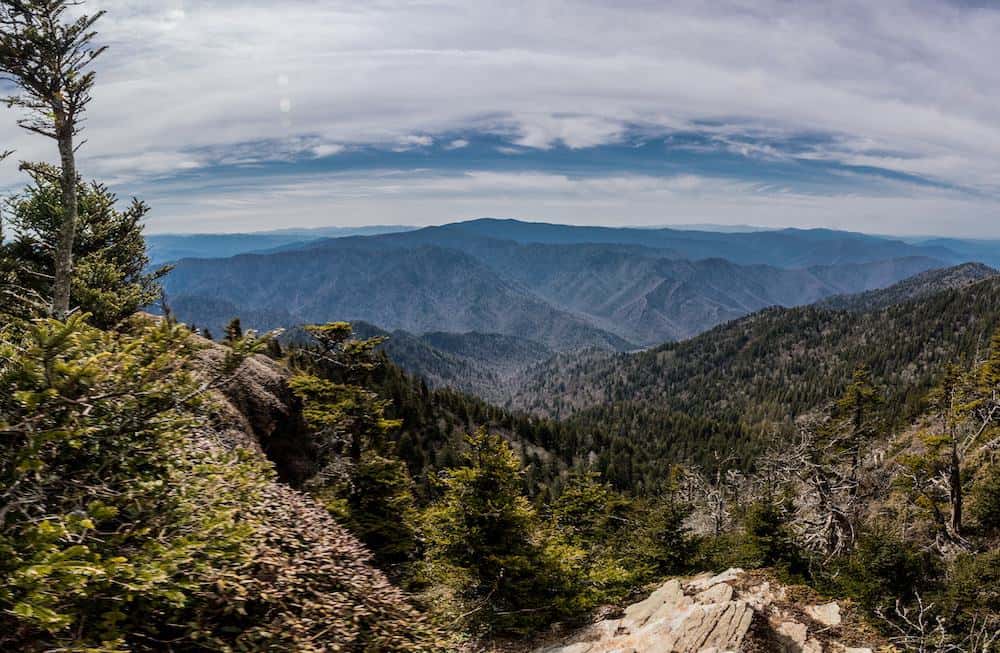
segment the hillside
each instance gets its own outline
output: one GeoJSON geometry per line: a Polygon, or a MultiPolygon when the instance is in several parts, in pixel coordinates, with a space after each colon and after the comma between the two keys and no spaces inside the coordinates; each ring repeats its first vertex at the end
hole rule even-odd
{"type": "Polygon", "coordinates": [[[492,401],[502,400],[513,379],[521,376],[532,365],[552,357],[553,350],[533,341],[512,336],[472,332],[464,333],[433,332],[419,335],[400,330],[388,332],[366,323],[357,322],[353,324],[357,337],[386,337],[385,342],[380,347],[395,364],[412,374],[418,375],[433,388],[449,387],[492,401]]]}
{"type": "Polygon", "coordinates": [[[367,227],[331,227],[311,229],[288,229],[247,233],[199,234],[152,234],[144,237],[151,264],[156,265],[185,258],[216,258],[233,256],[245,253],[258,252],[307,243],[315,240],[360,235],[372,235],[407,230],[411,227],[395,226],[371,226],[367,227]]]}
{"type": "MultiPolygon", "coordinates": [[[[262,329],[306,323],[320,323],[333,319],[370,322],[389,330],[401,329],[418,333],[433,331],[469,332],[474,331],[524,336],[557,350],[590,346],[623,349],[631,344],[595,326],[587,319],[553,307],[527,289],[502,278],[474,258],[456,251],[429,246],[403,250],[375,251],[350,246],[349,238],[342,244],[323,251],[283,252],[270,255],[244,255],[226,259],[190,259],[180,262],[165,283],[168,295],[181,307],[184,297],[191,296],[231,303],[241,311],[282,311],[291,316],[294,324],[260,324],[248,322],[246,326],[262,329]]],[[[218,310],[201,308],[188,313],[176,308],[178,316],[185,321],[220,328],[225,322],[211,323],[205,316],[225,314],[218,310]]]]}
{"type": "Polygon", "coordinates": [[[948,362],[966,365],[985,352],[991,335],[1000,323],[1000,281],[994,278],[878,310],[861,313],[831,310],[816,306],[768,309],[716,328],[689,341],[664,346],[636,354],[592,354],[579,357],[564,354],[534,368],[511,402],[512,406],[616,433],[631,448],[645,449],[642,443],[659,440],[657,421],[672,411],[750,427],[788,429],[795,417],[822,406],[840,393],[857,364],[867,364],[886,395],[884,409],[891,424],[901,425],[921,411],[927,391],[948,362]]]}
{"type": "MultiPolygon", "coordinates": [[[[627,350],[691,337],[714,326],[768,306],[808,304],[830,296],[884,287],[907,277],[944,265],[943,259],[926,257],[929,250],[870,239],[868,254],[826,265],[796,268],[762,264],[741,264],[720,258],[739,249],[728,241],[711,241],[687,259],[673,249],[658,248],[649,230],[595,230],[590,228],[558,227],[563,240],[604,237],[625,240],[646,236],[653,246],[624,243],[525,243],[478,233],[493,222],[476,221],[377,236],[330,239],[290,250],[222,259],[182,260],[165,282],[169,300],[180,319],[216,330],[237,315],[249,326],[260,329],[339,319],[367,321],[387,330],[493,333],[524,338],[558,351],[590,346],[627,350]],[[714,258],[696,258],[703,251],[714,258]]],[[[829,241],[809,232],[808,236],[786,234],[782,242],[791,250],[829,241]]],[[[512,234],[518,236],[526,223],[516,223],[512,234]]],[[[824,260],[800,256],[796,262],[824,260]]]]}
{"type": "Polygon", "coordinates": [[[995,269],[980,263],[967,263],[957,266],[933,270],[918,274],[886,288],[849,295],[841,295],[829,298],[819,302],[820,306],[836,310],[867,311],[875,310],[916,299],[922,298],[942,291],[961,288],[998,275],[995,269]]]}

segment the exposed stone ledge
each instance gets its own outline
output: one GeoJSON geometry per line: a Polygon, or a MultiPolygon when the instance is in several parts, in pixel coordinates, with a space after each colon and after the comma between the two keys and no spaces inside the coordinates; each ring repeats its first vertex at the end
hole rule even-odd
{"type": "Polygon", "coordinates": [[[673,579],[660,586],[647,598],[626,608],[622,616],[601,621],[578,632],[565,642],[536,649],[535,653],[744,653],[770,651],[785,653],[870,653],[882,643],[873,635],[866,637],[856,627],[846,625],[838,602],[799,605],[789,600],[787,589],[763,577],[737,569],[731,569],[717,575],[706,574],[688,579],[673,579]]]}

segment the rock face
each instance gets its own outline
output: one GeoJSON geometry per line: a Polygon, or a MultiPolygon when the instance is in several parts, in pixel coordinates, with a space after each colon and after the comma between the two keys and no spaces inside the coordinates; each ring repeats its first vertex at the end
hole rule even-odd
{"type": "Polygon", "coordinates": [[[846,626],[838,604],[798,605],[789,601],[785,589],[757,575],[749,574],[739,569],[731,569],[716,576],[707,574],[690,579],[673,579],[661,586],[646,599],[628,607],[620,617],[602,621],[584,629],[565,642],[536,649],[535,653],[741,653],[772,651],[783,653],[870,653],[881,643],[873,636],[866,638],[858,627],[846,626]]]}

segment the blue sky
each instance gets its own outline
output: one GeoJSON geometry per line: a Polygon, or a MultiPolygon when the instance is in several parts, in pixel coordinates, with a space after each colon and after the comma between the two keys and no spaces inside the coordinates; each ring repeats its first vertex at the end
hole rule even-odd
{"type": "MultiPolygon", "coordinates": [[[[121,195],[138,195],[153,205],[149,231],[241,231],[302,226],[378,224],[435,224],[485,215],[582,224],[661,225],[707,223],[834,227],[881,233],[1000,236],[1000,43],[1000,11],[968,3],[903,1],[822,3],[773,1],[676,2],[587,0],[518,2],[373,0],[366,2],[287,0],[283,2],[92,0],[86,8],[107,10],[101,37],[112,47],[102,59],[79,165],[84,175],[109,181],[121,195]]],[[[52,144],[20,132],[0,115],[0,137],[24,159],[52,158],[52,144]]],[[[12,191],[23,181],[10,161],[0,169],[0,186],[12,191]]]]}

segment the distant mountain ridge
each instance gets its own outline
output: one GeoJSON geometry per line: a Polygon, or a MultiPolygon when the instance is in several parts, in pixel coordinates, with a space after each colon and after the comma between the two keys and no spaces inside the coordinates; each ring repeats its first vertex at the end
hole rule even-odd
{"type": "Polygon", "coordinates": [[[997,270],[981,263],[967,263],[952,267],[930,270],[911,277],[889,287],[851,295],[838,295],[819,302],[818,306],[840,310],[861,311],[871,311],[909,301],[923,298],[942,291],[957,289],[1000,275],[997,270]]]}
{"type": "MultiPolygon", "coordinates": [[[[525,288],[501,278],[478,260],[460,252],[431,246],[375,252],[344,245],[321,257],[296,251],[267,255],[243,255],[227,259],[189,259],[180,262],[164,284],[180,319],[220,327],[205,320],[206,308],[195,314],[180,309],[188,296],[210,298],[254,312],[262,309],[286,313],[297,324],[340,319],[373,323],[389,330],[401,329],[418,333],[433,331],[469,332],[476,331],[511,335],[530,334],[533,340],[550,347],[564,349],[593,346],[617,349],[631,348],[630,343],[597,327],[588,319],[555,308],[525,288]]],[[[290,325],[264,324],[258,328],[290,325]]]]}
{"type": "Polygon", "coordinates": [[[259,328],[338,319],[365,321],[390,331],[401,330],[418,335],[429,332],[474,332],[507,335],[531,340],[557,352],[587,347],[627,350],[688,338],[719,324],[771,305],[793,306],[816,302],[830,296],[881,288],[918,273],[946,266],[946,260],[925,255],[930,252],[951,258],[950,252],[873,237],[820,230],[738,233],[580,227],[492,220],[481,220],[367,237],[354,236],[296,243],[267,254],[242,255],[225,259],[184,259],[166,281],[166,290],[180,318],[220,329],[225,311],[268,318],[250,324],[259,328]],[[763,259],[773,263],[735,262],[726,256],[752,261],[763,259]]]}
{"type": "Polygon", "coordinates": [[[453,243],[458,239],[466,241],[475,237],[526,244],[586,244],[633,245],[670,252],[672,257],[689,259],[722,258],[737,264],[760,264],[791,268],[868,262],[905,257],[929,257],[953,264],[970,260],[945,246],[908,243],[897,239],[824,229],[784,229],[767,231],[731,232],[685,230],[666,228],[592,227],[530,222],[508,219],[483,218],[422,229],[397,235],[396,242],[453,243]]]}
{"type": "MultiPolygon", "coordinates": [[[[533,368],[517,387],[512,406],[551,416],[566,417],[603,406],[607,411],[622,400],[659,406],[676,411],[752,424],[773,423],[792,419],[838,393],[858,363],[870,365],[876,377],[895,393],[896,409],[902,415],[924,398],[932,380],[928,375],[944,360],[967,360],[984,349],[1000,323],[1000,275],[970,282],[967,265],[901,282],[881,294],[900,301],[890,304],[860,301],[856,312],[819,304],[793,308],[769,308],[719,326],[685,342],[671,343],[636,354],[593,353],[586,355],[563,354],[533,368]],[[954,287],[931,292],[912,292],[916,280],[930,287],[949,277],[966,280],[954,287]],[[774,388],[783,389],[776,401],[774,388]]],[[[972,276],[985,272],[974,268],[972,276]]]]}
{"type": "Polygon", "coordinates": [[[368,226],[356,227],[293,228],[251,233],[189,234],[152,234],[145,237],[147,251],[153,265],[189,258],[223,258],[251,252],[261,252],[296,244],[300,244],[321,239],[361,235],[375,235],[409,230],[415,227],[397,226],[368,226]]]}

